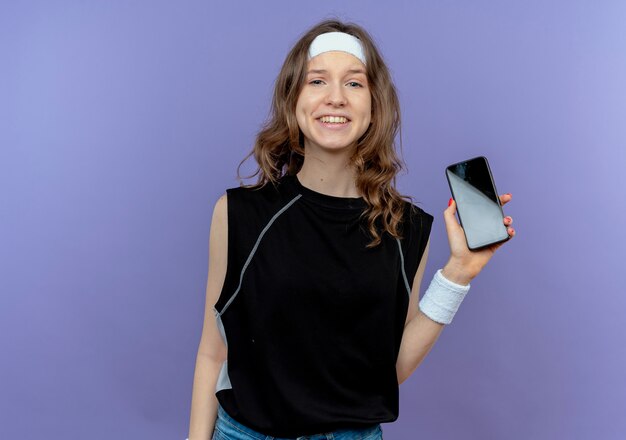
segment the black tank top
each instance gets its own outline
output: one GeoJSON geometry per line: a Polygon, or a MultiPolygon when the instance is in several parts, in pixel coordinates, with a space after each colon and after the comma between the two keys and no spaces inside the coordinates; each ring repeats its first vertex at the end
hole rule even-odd
{"type": "Polygon", "coordinates": [[[216,389],[217,400],[231,417],[254,430],[274,437],[295,437],[343,429],[357,429],[398,418],[398,385],[395,367],[407,314],[410,292],[415,274],[429,237],[433,216],[407,201],[401,241],[384,232],[381,245],[371,249],[365,248],[371,239],[367,231],[366,220],[358,217],[367,206],[365,199],[329,196],[304,187],[295,176],[284,175],[276,186],[270,183],[259,189],[238,187],[227,189],[228,221],[228,265],[224,285],[214,309],[220,330],[228,349],[228,359],[222,366],[216,389]]]}

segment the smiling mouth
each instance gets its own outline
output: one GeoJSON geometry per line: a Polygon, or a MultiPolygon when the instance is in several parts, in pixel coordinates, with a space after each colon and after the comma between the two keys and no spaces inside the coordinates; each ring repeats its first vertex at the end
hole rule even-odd
{"type": "Polygon", "coordinates": [[[345,117],[341,116],[324,116],[318,119],[323,123],[336,124],[344,124],[350,121],[345,117]]]}

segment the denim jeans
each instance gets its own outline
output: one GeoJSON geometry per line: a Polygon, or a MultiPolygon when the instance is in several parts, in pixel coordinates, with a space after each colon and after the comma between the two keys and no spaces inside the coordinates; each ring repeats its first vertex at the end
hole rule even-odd
{"type": "Polygon", "coordinates": [[[218,412],[212,440],[382,440],[382,430],[379,424],[363,429],[349,429],[298,437],[291,439],[285,439],[264,435],[245,426],[231,418],[222,407],[218,404],[218,412]]]}

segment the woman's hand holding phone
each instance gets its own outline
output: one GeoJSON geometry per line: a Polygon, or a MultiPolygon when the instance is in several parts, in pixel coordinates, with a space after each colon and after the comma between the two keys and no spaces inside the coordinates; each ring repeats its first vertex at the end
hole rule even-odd
{"type": "MultiPolygon", "coordinates": [[[[492,257],[497,249],[502,246],[505,242],[498,243],[476,250],[469,250],[464,232],[462,227],[456,219],[455,215],[456,211],[456,204],[454,199],[450,199],[449,207],[444,211],[444,217],[450,249],[450,257],[447,263],[442,270],[442,275],[449,280],[458,284],[467,285],[479,273],[492,257]]],[[[510,226],[514,220],[510,217],[504,217],[503,222],[507,229],[507,233],[511,239],[515,234],[514,228],[510,226]]],[[[501,205],[508,203],[512,198],[511,194],[499,195],[501,205]]]]}

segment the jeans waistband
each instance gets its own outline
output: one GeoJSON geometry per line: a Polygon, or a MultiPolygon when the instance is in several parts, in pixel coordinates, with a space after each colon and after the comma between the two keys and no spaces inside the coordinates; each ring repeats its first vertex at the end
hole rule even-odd
{"type": "Polygon", "coordinates": [[[379,423],[368,428],[356,429],[355,430],[349,429],[311,435],[302,436],[288,439],[269,436],[256,431],[242,424],[235,420],[224,410],[222,406],[218,404],[218,424],[220,420],[226,424],[232,433],[233,429],[235,433],[233,438],[239,439],[270,440],[349,440],[372,439],[370,440],[382,439],[382,430],[379,423]]]}

